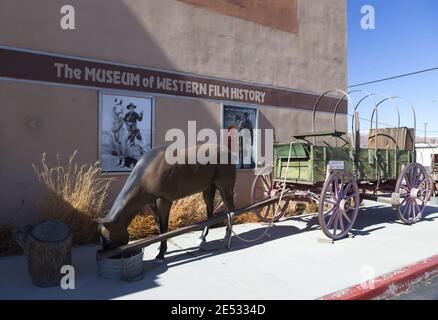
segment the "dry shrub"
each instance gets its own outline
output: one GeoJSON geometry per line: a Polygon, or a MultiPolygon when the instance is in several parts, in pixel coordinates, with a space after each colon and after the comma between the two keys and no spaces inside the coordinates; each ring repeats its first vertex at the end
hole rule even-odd
{"type": "Polygon", "coordinates": [[[234,223],[235,224],[254,223],[260,223],[260,221],[256,214],[254,212],[250,212],[241,215],[235,218],[234,223]]]}
{"type": "Polygon", "coordinates": [[[290,217],[300,215],[307,213],[309,214],[312,213],[317,213],[318,211],[318,206],[315,202],[310,203],[291,201],[290,201],[286,210],[285,216],[287,217],[289,216],[290,217]]]}
{"type": "Polygon", "coordinates": [[[21,248],[15,240],[13,236],[13,231],[15,227],[15,225],[3,225],[5,226],[0,226],[0,256],[14,255],[23,253],[21,248]]]}
{"type": "Polygon", "coordinates": [[[311,213],[317,213],[318,211],[318,205],[316,203],[312,202],[313,203],[307,203],[306,205],[305,212],[310,214],[311,213]]]}
{"type": "Polygon", "coordinates": [[[130,224],[128,228],[128,232],[131,240],[137,240],[146,238],[150,236],[159,234],[159,230],[153,217],[146,209],[145,212],[136,216],[130,224]]]}
{"type": "Polygon", "coordinates": [[[100,168],[99,161],[92,164],[80,166],[74,162],[77,152],[75,151],[70,157],[67,166],[62,166],[57,155],[57,164],[54,168],[47,165],[46,153],[42,155],[41,168],[33,165],[36,174],[42,187],[42,196],[38,210],[38,216],[40,220],[53,219],[61,220],[71,228],[73,239],[73,243],[78,244],[94,243],[98,240],[97,223],[95,220],[102,215],[105,200],[111,179],[107,178],[102,178],[100,168]]]}

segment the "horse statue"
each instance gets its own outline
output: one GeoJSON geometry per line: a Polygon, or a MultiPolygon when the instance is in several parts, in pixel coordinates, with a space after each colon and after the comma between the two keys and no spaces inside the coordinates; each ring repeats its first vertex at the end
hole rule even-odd
{"type": "MultiPolygon", "coordinates": [[[[128,244],[129,239],[127,228],[132,220],[141,210],[147,206],[151,208],[161,234],[166,233],[168,229],[169,214],[173,201],[201,192],[207,209],[207,217],[209,218],[213,215],[215,194],[218,189],[226,209],[230,212],[234,211],[234,188],[236,177],[236,166],[231,163],[228,149],[212,144],[213,149],[207,149],[216,151],[217,161],[213,163],[202,164],[197,161],[195,164],[188,164],[189,154],[198,154],[199,146],[182,148],[177,152],[184,152],[185,158],[184,164],[169,164],[166,160],[166,146],[157,147],[145,152],[136,165],[107,215],[99,221],[99,230],[102,247],[105,250],[128,244]],[[220,159],[227,159],[227,164],[221,164],[220,159]]],[[[164,261],[164,256],[167,250],[167,241],[162,241],[156,259],[160,262],[164,261]]],[[[199,240],[200,245],[205,244],[208,231],[208,226],[203,231],[199,240]]]]}

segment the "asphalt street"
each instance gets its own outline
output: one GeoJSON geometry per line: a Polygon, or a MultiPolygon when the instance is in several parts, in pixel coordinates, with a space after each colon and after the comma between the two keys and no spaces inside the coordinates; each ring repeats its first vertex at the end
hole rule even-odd
{"type": "Polygon", "coordinates": [[[393,300],[438,300],[438,275],[432,278],[424,281],[419,284],[414,286],[408,291],[404,293],[393,298],[393,300]]]}

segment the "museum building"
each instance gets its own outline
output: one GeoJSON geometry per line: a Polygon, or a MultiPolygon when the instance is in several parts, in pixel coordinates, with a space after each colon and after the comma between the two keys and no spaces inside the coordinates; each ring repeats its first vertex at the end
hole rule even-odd
{"type": "MultiPolygon", "coordinates": [[[[2,115],[0,119],[0,187],[1,191],[0,224],[8,223],[13,214],[15,224],[35,221],[40,187],[32,166],[41,162],[41,154],[47,153],[50,164],[56,163],[56,154],[65,162],[76,149],[78,162],[85,165],[100,160],[103,175],[113,178],[108,205],[112,203],[139,157],[150,148],[166,143],[166,133],[175,128],[187,133],[189,124],[196,123],[196,130],[211,129],[219,133],[221,129],[238,128],[243,125],[252,129],[273,129],[275,142],[288,142],[294,134],[309,133],[312,129],[313,108],[319,94],[334,88],[347,89],[346,0],[221,0],[117,0],[69,1],[68,5],[74,8],[74,29],[63,29],[61,22],[64,15],[60,10],[66,3],[61,0],[41,0],[37,2],[22,0],[1,0],[0,5],[0,96],[2,115]]],[[[237,164],[236,203],[238,207],[249,203],[256,159],[255,155],[251,164],[237,164]]],[[[321,104],[316,116],[317,131],[333,130],[332,112],[338,98],[330,95],[321,104]]],[[[342,105],[336,121],[338,130],[347,131],[347,106],[342,105]]],[[[256,155],[258,144],[254,142],[251,153],[256,155]]]]}

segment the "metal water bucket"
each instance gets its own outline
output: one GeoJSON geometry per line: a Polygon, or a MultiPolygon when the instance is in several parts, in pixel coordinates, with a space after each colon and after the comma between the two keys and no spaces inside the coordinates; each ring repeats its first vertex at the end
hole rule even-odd
{"type": "Polygon", "coordinates": [[[137,281],[143,279],[143,252],[141,249],[134,252],[117,257],[102,259],[97,260],[98,275],[103,278],[112,280],[127,281],[137,281]]]}

